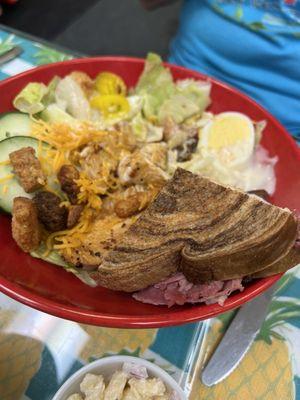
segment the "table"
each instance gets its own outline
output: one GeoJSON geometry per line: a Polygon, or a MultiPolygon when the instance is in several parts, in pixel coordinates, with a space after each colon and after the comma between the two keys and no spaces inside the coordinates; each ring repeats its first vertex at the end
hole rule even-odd
{"type": "MultiPolygon", "coordinates": [[[[300,265],[281,278],[279,289],[270,308],[268,316],[255,342],[240,365],[229,378],[212,388],[206,388],[200,383],[199,374],[202,366],[208,358],[234,314],[230,312],[203,323],[188,324],[184,326],[159,329],[147,329],[132,330],[95,327],[60,319],[32,309],[0,294],[0,400],[50,400],[61,384],[73,373],[83,365],[96,359],[111,354],[127,354],[143,357],[156,363],[173,375],[189,395],[190,400],[269,400],[283,400],[300,399],[300,265]]],[[[19,44],[24,50],[20,57],[0,67],[0,80],[38,65],[70,58],[75,54],[33,37],[15,31],[11,31],[0,25],[0,53],[14,44],[19,44]]]]}

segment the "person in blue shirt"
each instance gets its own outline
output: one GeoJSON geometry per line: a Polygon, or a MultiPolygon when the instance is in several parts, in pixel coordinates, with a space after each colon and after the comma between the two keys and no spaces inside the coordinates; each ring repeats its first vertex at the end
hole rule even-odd
{"type": "MultiPolygon", "coordinates": [[[[279,119],[286,128],[295,138],[300,139],[300,0],[185,0],[183,3],[178,31],[170,46],[169,61],[175,64],[184,66],[218,78],[242,90],[271,112],[275,116],[279,119]]],[[[142,0],[147,6],[155,6],[168,3],[168,0],[142,0]]]]}

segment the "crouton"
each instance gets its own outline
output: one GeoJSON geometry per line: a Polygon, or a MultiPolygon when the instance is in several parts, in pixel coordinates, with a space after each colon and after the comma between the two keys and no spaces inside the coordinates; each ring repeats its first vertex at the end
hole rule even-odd
{"type": "Polygon", "coordinates": [[[29,252],[35,250],[39,246],[41,239],[41,231],[38,219],[37,209],[34,203],[31,199],[24,197],[17,197],[13,199],[12,220],[12,235],[14,239],[20,248],[25,252],[29,252]]]}
{"type": "Polygon", "coordinates": [[[20,184],[27,193],[33,192],[42,187],[46,184],[46,177],[43,172],[39,161],[35,155],[35,150],[31,147],[25,147],[20,149],[9,154],[10,161],[12,165],[14,173],[19,181],[20,184]]]}

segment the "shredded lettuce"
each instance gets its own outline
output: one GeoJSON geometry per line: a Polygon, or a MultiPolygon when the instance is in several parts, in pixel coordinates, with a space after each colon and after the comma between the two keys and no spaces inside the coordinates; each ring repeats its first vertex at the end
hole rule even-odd
{"type": "Polygon", "coordinates": [[[161,58],[157,55],[150,53],[147,58],[143,72],[135,89],[135,93],[144,97],[144,102],[143,111],[146,118],[158,120],[162,124],[166,119],[171,118],[175,123],[180,123],[198,113],[199,117],[210,103],[210,94],[211,84],[207,82],[197,81],[190,79],[183,80],[175,83],[169,69],[163,66],[161,58]]]}
{"type": "Polygon", "coordinates": [[[147,123],[147,136],[145,141],[148,143],[151,142],[158,142],[162,140],[163,138],[163,127],[157,126],[154,125],[148,122],[147,123]]]}
{"type": "Polygon", "coordinates": [[[40,118],[46,122],[53,123],[60,123],[64,122],[69,124],[76,123],[76,119],[75,119],[69,114],[65,111],[60,108],[57,104],[50,104],[39,114],[40,118]]]}
{"type": "Polygon", "coordinates": [[[210,112],[205,112],[205,111],[200,115],[197,114],[185,120],[184,122],[186,126],[193,126],[198,128],[202,128],[213,119],[214,115],[210,112]]]}
{"type": "Polygon", "coordinates": [[[80,120],[89,120],[91,115],[91,111],[90,107],[89,102],[79,84],[70,76],[66,76],[66,77],[60,80],[57,85],[54,93],[56,104],[61,108],[66,111],[74,117],[80,120]]]}
{"type": "Polygon", "coordinates": [[[60,80],[56,75],[50,82],[47,87],[44,83],[32,82],[27,85],[23,89],[15,98],[13,102],[15,108],[22,112],[27,113],[31,115],[36,114],[42,111],[50,104],[55,102],[55,90],[60,80]]]}
{"type": "Polygon", "coordinates": [[[190,80],[179,81],[176,85],[176,93],[163,103],[159,111],[158,117],[160,122],[162,122],[167,118],[172,118],[174,122],[179,124],[195,115],[201,116],[204,111],[210,103],[210,90],[211,86],[209,83],[190,80]]]}
{"type": "Polygon", "coordinates": [[[143,110],[147,118],[152,118],[158,115],[159,110],[164,101],[170,97],[175,91],[175,84],[169,70],[163,66],[161,58],[157,55],[150,52],[147,57],[143,73],[141,75],[135,89],[135,93],[144,97],[144,105],[143,110]]]}
{"type": "Polygon", "coordinates": [[[162,124],[167,118],[171,118],[175,123],[179,124],[189,117],[199,112],[199,108],[195,102],[187,96],[180,94],[176,94],[164,102],[161,107],[159,111],[158,118],[162,124]]]}
{"type": "Polygon", "coordinates": [[[139,113],[132,119],[131,124],[134,135],[138,141],[145,142],[147,136],[147,132],[146,121],[143,117],[141,113],[139,113]]]}
{"type": "Polygon", "coordinates": [[[65,262],[62,258],[57,252],[53,250],[46,256],[45,255],[45,249],[46,251],[45,245],[41,245],[37,250],[30,253],[33,257],[41,259],[48,262],[62,267],[67,271],[72,273],[78,277],[81,281],[90,286],[93,287],[97,286],[97,284],[91,277],[88,272],[81,269],[75,267],[65,262]]]}
{"type": "Polygon", "coordinates": [[[207,81],[203,81],[191,79],[183,79],[185,80],[180,80],[176,82],[176,87],[182,94],[187,95],[191,98],[193,98],[195,102],[197,102],[202,99],[205,98],[205,100],[209,100],[210,93],[211,89],[211,83],[207,81]]]}
{"type": "Polygon", "coordinates": [[[268,123],[264,120],[262,120],[260,121],[252,123],[254,124],[255,134],[255,145],[258,145],[260,142],[261,141],[263,132],[267,124],[268,123]]]}
{"type": "Polygon", "coordinates": [[[197,107],[197,111],[194,113],[191,107],[191,110],[187,110],[183,118],[184,119],[188,118],[196,114],[201,115],[204,111],[211,103],[210,93],[211,89],[211,83],[204,81],[198,81],[190,79],[181,80],[176,83],[176,87],[179,93],[192,103],[197,107]]]}
{"type": "Polygon", "coordinates": [[[49,83],[47,87],[47,92],[43,99],[43,103],[46,107],[47,106],[50,104],[55,103],[55,91],[57,86],[61,79],[57,76],[55,76],[49,83]]]}
{"type": "Polygon", "coordinates": [[[142,115],[143,114],[139,113],[131,120],[131,124],[132,130],[137,140],[143,142],[148,142],[146,143],[161,141],[163,137],[163,128],[159,126],[156,126],[147,121],[142,115]]]}
{"type": "Polygon", "coordinates": [[[126,115],[126,119],[130,119],[137,115],[137,114],[141,112],[143,106],[144,100],[145,99],[141,96],[136,95],[132,95],[127,97],[127,100],[130,106],[130,110],[127,116],[126,115]]]}
{"type": "Polygon", "coordinates": [[[44,96],[48,93],[48,89],[46,85],[42,83],[32,82],[25,86],[19,94],[17,95],[13,101],[13,104],[15,108],[22,112],[30,114],[35,114],[41,111],[45,108],[43,101],[44,96]]]}
{"type": "Polygon", "coordinates": [[[209,178],[221,184],[241,189],[245,191],[263,189],[272,195],[275,189],[275,185],[274,166],[277,161],[277,158],[271,158],[266,151],[259,145],[257,149],[249,163],[245,165],[235,166],[227,166],[211,153],[209,154],[199,147],[190,160],[185,162],[177,162],[174,157],[169,159],[168,172],[171,173],[178,167],[182,168],[209,178]]]}

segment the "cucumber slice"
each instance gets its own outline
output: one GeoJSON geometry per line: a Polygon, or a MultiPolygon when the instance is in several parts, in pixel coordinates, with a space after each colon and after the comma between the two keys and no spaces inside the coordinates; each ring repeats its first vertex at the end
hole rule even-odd
{"type": "Polygon", "coordinates": [[[38,147],[38,140],[31,137],[21,136],[17,136],[13,137],[0,141],[0,207],[4,212],[11,213],[14,198],[20,196],[31,198],[34,195],[26,193],[20,185],[15,177],[11,179],[7,180],[2,179],[12,174],[12,167],[10,164],[6,165],[1,165],[1,161],[2,162],[9,160],[9,154],[14,151],[18,150],[24,147],[28,147],[29,146],[33,148],[37,151],[38,147]]]}
{"type": "Polygon", "coordinates": [[[19,112],[7,112],[9,113],[0,114],[0,141],[10,137],[17,136],[27,136],[30,132],[34,123],[30,118],[29,115],[19,112]]]}

